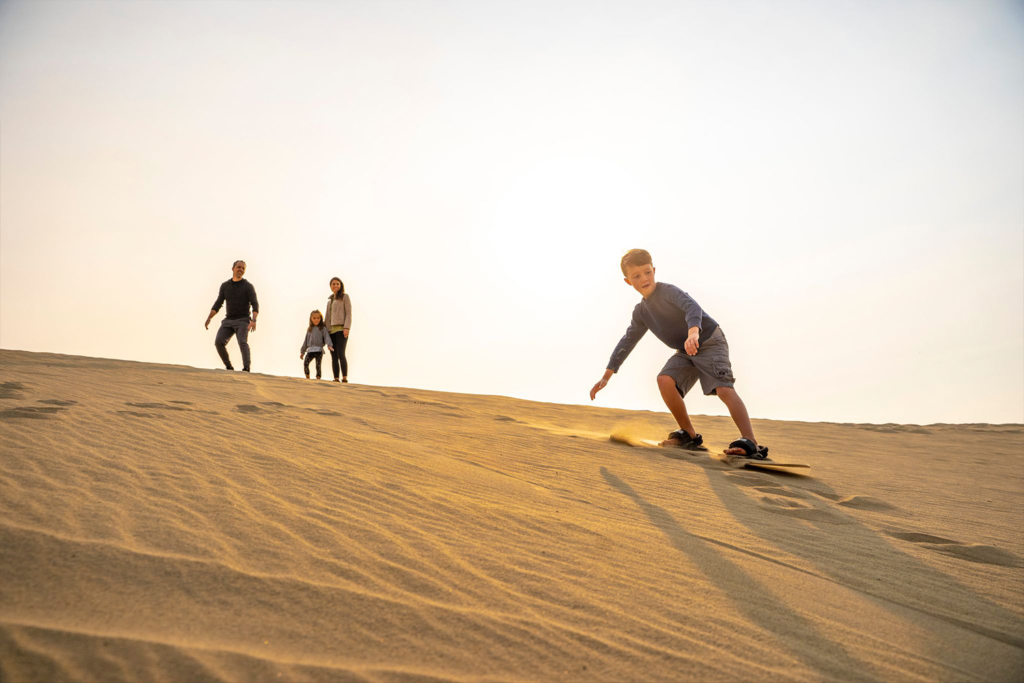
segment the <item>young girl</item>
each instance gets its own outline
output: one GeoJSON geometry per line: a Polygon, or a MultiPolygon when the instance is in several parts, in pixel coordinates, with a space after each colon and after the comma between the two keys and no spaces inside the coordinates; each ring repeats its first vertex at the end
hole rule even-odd
{"type": "Polygon", "coordinates": [[[318,309],[311,312],[306,335],[300,351],[300,358],[304,358],[304,372],[307,380],[310,376],[309,365],[311,360],[316,359],[316,378],[321,380],[321,362],[325,346],[334,352],[330,335],[323,321],[323,317],[318,309]]]}
{"type": "Polygon", "coordinates": [[[331,295],[328,300],[326,317],[333,345],[332,351],[332,368],[335,382],[339,382],[339,365],[341,373],[341,382],[347,383],[348,364],[345,354],[352,314],[351,303],[349,295],[345,293],[343,284],[340,278],[335,277],[330,280],[331,295]]]}

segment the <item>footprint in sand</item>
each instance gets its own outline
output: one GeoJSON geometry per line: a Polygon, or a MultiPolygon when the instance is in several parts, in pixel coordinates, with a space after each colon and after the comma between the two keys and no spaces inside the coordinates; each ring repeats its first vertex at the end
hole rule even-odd
{"type": "Polygon", "coordinates": [[[40,403],[61,406],[66,406],[75,405],[77,402],[73,400],[47,399],[41,399],[36,402],[40,403]]]}
{"type": "Polygon", "coordinates": [[[993,546],[980,544],[967,544],[937,536],[923,533],[911,532],[885,531],[887,535],[905,541],[920,544],[930,550],[975,563],[1009,567],[1024,567],[1024,559],[1013,554],[993,546]]]}
{"type": "Polygon", "coordinates": [[[838,499],[837,504],[846,507],[860,510],[875,511],[888,511],[898,509],[893,505],[888,503],[880,499],[869,496],[859,495],[853,495],[838,499]]]}
{"type": "Polygon", "coordinates": [[[797,500],[767,496],[763,496],[760,501],[766,505],[789,509],[812,509],[810,505],[797,500]]]}
{"type": "MultiPolygon", "coordinates": [[[[177,412],[196,412],[211,415],[218,415],[218,411],[204,410],[200,410],[190,407],[184,407],[195,405],[191,402],[178,400],[172,400],[167,403],[153,402],[126,402],[125,405],[134,408],[141,408],[177,412]]],[[[115,411],[118,414],[149,418],[159,418],[163,419],[166,416],[132,410],[115,411]]]]}
{"type": "Polygon", "coordinates": [[[164,415],[134,411],[125,410],[116,411],[116,414],[134,416],[132,417],[165,419],[164,415]]]}
{"type": "Polygon", "coordinates": [[[320,408],[306,408],[307,411],[316,413],[316,414],[324,416],[329,416],[342,417],[342,414],[330,409],[320,408]]]}
{"type": "Polygon", "coordinates": [[[262,411],[258,406],[249,404],[240,404],[235,406],[238,412],[249,413],[258,413],[262,411]]]}
{"type": "Polygon", "coordinates": [[[784,489],[783,485],[771,480],[768,476],[738,471],[726,471],[724,474],[730,481],[740,486],[773,489],[784,489]]]}
{"type": "Polygon", "coordinates": [[[854,521],[826,510],[808,507],[797,501],[782,501],[778,499],[772,499],[770,503],[766,502],[767,498],[762,498],[762,509],[771,512],[801,519],[815,523],[823,523],[835,525],[847,525],[854,524],[854,521]]]}
{"type": "Polygon", "coordinates": [[[0,399],[13,399],[22,398],[22,393],[21,392],[25,390],[25,386],[19,382],[6,382],[0,385],[0,399]]]}
{"type": "Polygon", "coordinates": [[[0,411],[0,420],[19,419],[49,419],[56,413],[67,409],[63,407],[46,407],[26,406],[24,407],[17,407],[0,411]]]}
{"type": "Polygon", "coordinates": [[[755,486],[754,488],[759,491],[776,496],[780,496],[793,499],[805,499],[807,496],[801,492],[773,486],[755,486]]]}

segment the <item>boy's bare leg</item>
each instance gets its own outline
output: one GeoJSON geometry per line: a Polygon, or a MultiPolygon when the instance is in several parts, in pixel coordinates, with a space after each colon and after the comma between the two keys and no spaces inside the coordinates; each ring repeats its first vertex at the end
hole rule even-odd
{"type": "MultiPolygon", "coordinates": [[[[733,387],[718,387],[716,393],[729,410],[730,414],[742,437],[750,440],[756,445],[757,443],[752,425],[745,405],[733,387]]],[[[725,453],[739,455],[744,453],[743,449],[736,448],[732,449],[726,449],[725,453]]]]}
{"type": "Polygon", "coordinates": [[[676,420],[680,428],[685,431],[692,437],[696,435],[695,430],[690,420],[682,397],[679,393],[676,387],[675,381],[672,377],[665,375],[658,375],[658,384],[663,400],[676,420]]]}

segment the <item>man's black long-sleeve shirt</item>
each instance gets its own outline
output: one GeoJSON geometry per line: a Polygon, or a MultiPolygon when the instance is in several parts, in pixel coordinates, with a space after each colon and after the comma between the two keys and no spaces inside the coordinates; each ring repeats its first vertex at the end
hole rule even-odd
{"type": "Polygon", "coordinates": [[[259,313],[259,308],[256,293],[252,284],[244,279],[237,282],[231,279],[221,284],[217,299],[211,309],[215,312],[219,311],[222,304],[226,302],[226,319],[248,319],[250,315],[249,310],[251,305],[253,313],[259,313]]]}

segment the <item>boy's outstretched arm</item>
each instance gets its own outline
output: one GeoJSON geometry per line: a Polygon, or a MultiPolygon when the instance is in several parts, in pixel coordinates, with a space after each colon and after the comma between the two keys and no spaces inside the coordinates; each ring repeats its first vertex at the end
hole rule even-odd
{"type": "Polygon", "coordinates": [[[621,365],[632,350],[649,329],[639,314],[639,306],[634,310],[632,319],[625,334],[620,340],[614,349],[603,377],[593,386],[590,395],[592,401],[598,392],[606,386],[608,381],[614,373],[618,371],[621,365]]]}
{"type": "Polygon", "coordinates": [[[606,370],[603,376],[594,386],[591,390],[590,395],[591,400],[595,399],[597,393],[606,386],[608,381],[614,373],[611,369],[606,369],[606,370]]]}

